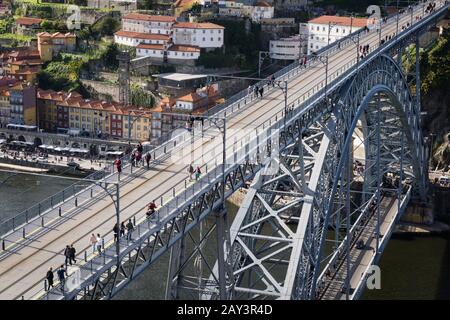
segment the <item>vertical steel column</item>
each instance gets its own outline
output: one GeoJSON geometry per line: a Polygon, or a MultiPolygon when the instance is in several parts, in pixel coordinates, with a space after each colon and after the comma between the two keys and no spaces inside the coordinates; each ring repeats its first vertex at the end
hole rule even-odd
{"type": "Polygon", "coordinates": [[[377,196],[376,198],[377,204],[376,208],[377,212],[376,240],[376,254],[378,257],[379,251],[378,253],[379,248],[380,236],[380,204],[382,188],[381,185],[381,177],[380,173],[381,167],[380,163],[381,159],[380,160],[381,144],[381,119],[380,94],[378,93],[376,98],[377,108],[377,122],[376,126],[377,156],[377,185],[376,190],[377,196]]]}
{"type": "Polygon", "coordinates": [[[345,155],[343,156],[347,157],[346,161],[343,163],[347,163],[345,172],[346,176],[345,179],[343,178],[342,180],[345,180],[345,203],[346,225],[346,274],[347,272],[346,281],[346,300],[349,300],[350,296],[350,285],[351,287],[350,280],[351,275],[350,272],[350,263],[351,265],[350,256],[351,235],[350,230],[351,226],[350,225],[351,214],[350,205],[350,190],[351,176],[350,174],[352,167],[350,164],[350,150],[351,144],[348,144],[347,150],[344,150],[345,155]]]}
{"type": "Polygon", "coordinates": [[[170,252],[168,270],[166,283],[165,296],[165,300],[171,300],[173,297],[172,293],[176,292],[176,289],[173,283],[173,278],[176,270],[177,260],[177,251],[178,253],[177,247],[179,246],[178,242],[171,247],[170,252]]]}
{"type": "Polygon", "coordinates": [[[225,230],[226,222],[226,210],[225,205],[222,211],[216,213],[216,224],[217,244],[218,266],[219,292],[219,296],[221,300],[227,299],[226,282],[225,252],[226,248],[225,230]]]}

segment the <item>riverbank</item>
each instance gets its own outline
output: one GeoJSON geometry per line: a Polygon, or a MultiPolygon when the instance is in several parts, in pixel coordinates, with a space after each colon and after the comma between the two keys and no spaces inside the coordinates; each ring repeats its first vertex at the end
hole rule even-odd
{"type": "Polygon", "coordinates": [[[94,170],[86,169],[79,169],[65,165],[61,165],[48,163],[25,161],[27,160],[18,159],[0,158],[0,169],[15,171],[20,171],[26,173],[41,173],[54,174],[60,176],[62,175],[70,177],[76,177],[81,178],[85,177],[94,172],[94,170]]]}

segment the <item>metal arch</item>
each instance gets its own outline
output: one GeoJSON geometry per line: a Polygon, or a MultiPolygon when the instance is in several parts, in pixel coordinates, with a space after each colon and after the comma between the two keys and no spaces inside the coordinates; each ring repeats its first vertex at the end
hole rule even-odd
{"type": "MultiPolygon", "coordinates": [[[[374,64],[378,60],[389,64],[395,68],[396,73],[390,75],[392,79],[387,78],[383,84],[377,84],[367,91],[363,93],[367,83],[371,81],[371,77],[378,77],[376,69],[370,72],[369,77],[366,76],[364,82],[357,81],[359,74],[352,80],[352,85],[346,88],[346,92],[343,99],[339,102],[340,107],[337,125],[338,128],[341,121],[344,125],[344,128],[340,128],[340,132],[345,132],[346,137],[342,146],[339,150],[344,156],[340,158],[334,175],[330,197],[333,198],[337,190],[338,184],[338,180],[341,176],[344,164],[348,160],[345,152],[348,148],[358,121],[375,95],[380,92],[388,94],[402,121],[402,126],[406,131],[409,144],[413,150],[420,151],[416,154],[412,153],[413,157],[413,166],[416,173],[416,177],[422,177],[423,168],[421,166],[422,161],[416,157],[423,153],[423,146],[420,134],[418,141],[414,139],[414,133],[410,132],[415,129],[410,123],[417,124],[414,119],[421,115],[418,113],[411,112],[406,107],[414,108],[412,96],[407,87],[401,88],[406,91],[407,95],[401,96],[402,91],[398,89],[395,85],[398,80],[396,76],[401,75],[400,80],[404,81],[404,78],[398,65],[389,57],[383,55],[374,60],[374,64]],[[359,94],[354,94],[354,86],[358,86],[358,90],[359,94]],[[349,114],[351,119],[350,126],[348,122],[349,114]],[[345,107],[350,105],[350,109],[345,107]]],[[[325,214],[325,225],[328,225],[333,203],[329,200],[327,211],[325,214]]],[[[315,271],[313,285],[310,297],[315,297],[316,283],[319,270],[315,271]]],[[[420,197],[424,200],[426,187],[419,180],[420,197]]],[[[322,255],[325,236],[322,233],[319,254],[322,255]]],[[[316,260],[320,262],[320,255],[316,260]]]]}

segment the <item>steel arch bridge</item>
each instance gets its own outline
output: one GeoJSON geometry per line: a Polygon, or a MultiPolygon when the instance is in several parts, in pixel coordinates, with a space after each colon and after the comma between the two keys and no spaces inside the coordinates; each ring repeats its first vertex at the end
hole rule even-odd
{"type": "Polygon", "coordinates": [[[53,299],[110,299],[166,252],[170,251],[166,293],[166,299],[191,298],[206,299],[356,299],[362,292],[372,268],[381,255],[398,219],[411,198],[426,202],[427,184],[427,157],[420,126],[419,38],[449,8],[446,3],[439,11],[409,28],[362,60],[356,59],[350,68],[336,74],[330,83],[320,82],[314,85],[313,95],[289,108],[253,136],[242,138],[241,148],[228,157],[225,166],[217,165],[205,184],[195,184],[191,190],[165,204],[169,213],[157,229],[144,229],[137,240],[120,253],[117,263],[113,247],[106,251],[107,262],[102,263],[95,273],[81,270],[87,274],[79,288],[61,295],[52,291],[43,298],[53,299]],[[409,79],[401,60],[403,50],[412,44],[416,44],[415,95],[411,94],[409,79]],[[250,182],[245,198],[229,228],[225,200],[250,182]]]}

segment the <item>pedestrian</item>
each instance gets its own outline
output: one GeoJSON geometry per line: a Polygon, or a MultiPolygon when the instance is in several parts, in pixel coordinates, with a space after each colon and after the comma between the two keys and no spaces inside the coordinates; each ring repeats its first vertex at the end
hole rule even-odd
{"type": "Polygon", "coordinates": [[[192,174],[194,173],[194,169],[191,163],[188,168],[188,171],[190,180],[192,180],[192,174]]]}
{"type": "Polygon", "coordinates": [[[137,147],[137,151],[142,154],[143,152],[143,147],[141,143],[142,142],[139,142],[137,147]]]}
{"type": "Polygon", "coordinates": [[[114,240],[114,242],[118,240],[119,236],[120,229],[118,223],[116,223],[113,228],[114,240]]]}
{"type": "Polygon", "coordinates": [[[102,253],[103,241],[100,235],[101,234],[97,234],[96,241],[96,247],[99,254],[101,254],[102,253]]]}
{"type": "Polygon", "coordinates": [[[135,152],[133,152],[130,156],[130,161],[132,166],[136,165],[135,164],[135,152]]]}
{"type": "Polygon", "coordinates": [[[93,254],[94,253],[96,248],[97,238],[94,233],[92,233],[90,238],[90,242],[92,247],[93,254]]]}
{"type": "Polygon", "coordinates": [[[125,235],[125,228],[126,230],[124,222],[121,222],[120,229],[120,237],[126,236],[125,235]]]}
{"type": "Polygon", "coordinates": [[[60,283],[60,287],[62,291],[64,291],[65,281],[65,277],[67,274],[67,272],[63,265],[61,265],[59,269],[57,271],[58,279],[60,283]]]}
{"type": "Polygon", "coordinates": [[[138,151],[137,151],[135,155],[135,166],[138,166],[140,164],[142,157],[142,153],[138,151]]]}
{"type": "Polygon", "coordinates": [[[201,174],[201,170],[199,166],[196,167],[195,175],[195,179],[197,180],[199,179],[201,174]]]}
{"type": "Polygon", "coordinates": [[[67,245],[64,251],[65,261],[65,265],[67,266],[69,262],[71,266],[72,264],[70,258],[70,249],[69,245],[67,245]]]}
{"type": "Polygon", "coordinates": [[[260,87],[256,86],[254,88],[255,97],[258,98],[259,88],[260,87]]]}
{"type": "Polygon", "coordinates": [[[120,174],[122,170],[122,165],[121,161],[119,157],[117,157],[116,161],[115,159],[115,164],[117,171],[119,175],[120,178],[120,174]]]}
{"type": "Polygon", "coordinates": [[[260,97],[263,98],[264,89],[262,86],[259,90],[260,97]]]}
{"type": "Polygon", "coordinates": [[[147,165],[147,169],[149,169],[149,165],[151,160],[151,156],[150,152],[147,152],[145,156],[145,160],[147,165]]]}
{"type": "Polygon", "coordinates": [[[130,218],[126,226],[127,230],[127,239],[128,241],[132,241],[132,233],[134,229],[134,226],[131,219],[130,218]]]}
{"type": "Polygon", "coordinates": [[[272,87],[275,87],[275,77],[273,74],[271,77],[271,81],[272,87]]]}
{"type": "Polygon", "coordinates": [[[52,267],[50,267],[46,274],[47,286],[47,291],[51,289],[49,288],[53,288],[53,283],[54,275],[52,267]]]}
{"type": "Polygon", "coordinates": [[[147,217],[150,218],[155,212],[156,207],[157,207],[154,201],[153,201],[149,203],[147,209],[148,207],[148,209],[146,213],[147,217]]]}
{"type": "Polygon", "coordinates": [[[74,264],[75,262],[76,264],[76,258],[75,260],[76,254],[76,250],[73,245],[74,244],[72,244],[69,249],[69,261],[72,266],[72,260],[74,264]]]}

